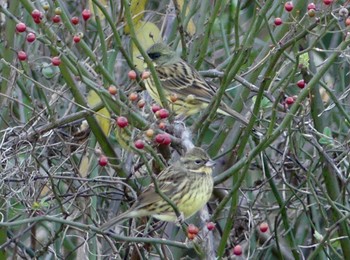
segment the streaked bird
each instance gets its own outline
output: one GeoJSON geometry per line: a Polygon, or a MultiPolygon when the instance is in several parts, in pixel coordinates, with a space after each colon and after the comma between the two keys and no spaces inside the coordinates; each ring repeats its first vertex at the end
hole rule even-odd
{"type": "MultiPolygon", "coordinates": [[[[147,55],[149,56],[153,63],[166,97],[169,101],[170,107],[175,114],[189,116],[197,113],[205,109],[213,99],[216,92],[216,88],[202,77],[197,70],[181,58],[165,44],[161,43],[156,43],[147,50],[147,55]],[[171,102],[171,96],[175,95],[177,98],[176,102],[171,102]]],[[[222,114],[234,117],[246,125],[248,124],[248,120],[240,114],[232,109],[225,103],[222,100],[217,111],[222,114]]],[[[161,104],[160,98],[152,76],[145,80],[145,85],[147,90],[151,96],[157,103],[161,104]]]]}
{"type": "MultiPolygon", "coordinates": [[[[213,185],[212,170],[215,163],[210,158],[204,150],[195,146],[177,161],[165,169],[158,175],[156,179],[159,190],[172,201],[179,211],[183,215],[185,219],[189,218],[202,208],[210,199],[213,189],[213,185]]],[[[152,216],[163,221],[176,222],[177,217],[172,206],[157,193],[152,183],[146,190],[142,192],[138,199],[129,210],[113,218],[101,226],[101,230],[106,230],[117,223],[127,218],[141,217],[146,216],[152,216]]]]}

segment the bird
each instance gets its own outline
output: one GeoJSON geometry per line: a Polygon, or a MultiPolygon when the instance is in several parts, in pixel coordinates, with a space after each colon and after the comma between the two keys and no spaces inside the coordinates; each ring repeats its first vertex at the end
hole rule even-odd
{"type": "MultiPolygon", "coordinates": [[[[190,116],[204,110],[214,98],[217,88],[202,77],[196,69],[180,57],[164,43],[154,43],[146,52],[154,66],[162,87],[164,91],[165,97],[169,100],[170,108],[176,115],[190,116]],[[172,95],[177,98],[175,102],[172,102],[172,95]]],[[[224,115],[233,117],[241,121],[244,125],[248,125],[248,120],[236,111],[232,109],[225,103],[221,101],[217,112],[224,115]]],[[[158,104],[161,104],[160,96],[155,85],[152,75],[144,80],[145,86],[147,91],[158,104]]]]}
{"type": "MultiPolygon", "coordinates": [[[[159,189],[177,208],[184,220],[187,219],[203,208],[210,198],[212,193],[214,184],[212,174],[215,163],[209,156],[206,151],[198,147],[193,147],[175,162],[160,172],[156,178],[156,182],[159,189]]],[[[160,196],[157,192],[153,183],[142,192],[134,204],[125,212],[109,220],[101,226],[101,230],[106,230],[123,220],[136,217],[152,216],[159,220],[169,222],[177,222],[178,218],[172,206],[160,196]]]]}

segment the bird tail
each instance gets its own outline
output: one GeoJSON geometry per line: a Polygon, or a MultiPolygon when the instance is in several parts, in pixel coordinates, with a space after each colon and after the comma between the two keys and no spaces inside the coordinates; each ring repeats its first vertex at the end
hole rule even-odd
{"type": "Polygon", "coordinates": [[[125,219],[129,218],[130,217],[129,214],[131,212],[127,211],[109,220],[105,223],[100,226],[100,228],[103,232],[104,231],[108,229],[117,224],[125,219]]]}
{"type": "Polygon", "coordinates": [[[228,116],[230,116],[238,120],[246,126],[248,125],[249,121],[243,116],[239,113],[229,107],[228,106],[228,105],[222,102],[219,109],[217,111],[222,114],[228,116]]]}

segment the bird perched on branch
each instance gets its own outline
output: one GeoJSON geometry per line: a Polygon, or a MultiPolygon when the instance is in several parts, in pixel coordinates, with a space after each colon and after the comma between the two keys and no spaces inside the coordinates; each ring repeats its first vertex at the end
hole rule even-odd
{"type": "MultiPolygon", "coordinates": [[[[197,70],[181,58],[165,44],[161,43],[156,43],[147,50],[147,54],[153,63],[162,87],[166,98],[170,101],[172,100],[172,96],[176,96],[176,102],[170,102],[170,107],[175,114],[189,116],[197,113],[205,109],[213,99],[216,92],[216,88],[202,77],[197,70]]],[[[232,109],[222,101],[217,111],[221,114],[234,117],[246,125],[248,124],[248,120],[240,114],[232,109]]],[[[152,74],[150,77],[145,80],[145,86],[150,95],[157,103],[161,104],[160,96],[157,90],[152,74]]]]}
{"type": "MultiPolygon", "coordinates": [[[[176,162],[166,168],[156,177],[156,181],[159,191],[170,200],[186,220],[202,208],[207,203],[211,196],[213,189],[213,185],[212,170],[215,163],[210,158],[204,150],[195,146],[190,150],[176,162]]],[[[178,219],[173,207],[157,192],[153,183],[146,190],[142,192],[138,199],[129,210],[113,218],[101,226],[102,231],[107,229],[124,219],[136,217],[151,216],[163,221],[174,222],[178,219]]]]}

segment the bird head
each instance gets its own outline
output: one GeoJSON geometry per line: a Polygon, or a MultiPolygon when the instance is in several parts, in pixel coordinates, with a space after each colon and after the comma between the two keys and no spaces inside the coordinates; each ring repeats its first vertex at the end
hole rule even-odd
{"type": "Polygon", "coordinates": [[[191,172],[196,173],[201,173],[210,174],[212,173],[212,169],[215,164],[215,163],[203,149],[198,147],[194,147],[185,154],[181,159],[186,168],[191,172]]]}
{"type": "Polygon", "coordinates": [[[176,53],[163,43],[157,43],[153,45],[147,50],[147,54],[155,65],[156,66],[162,66],[176,62],[179,58],[176,53]]]}

